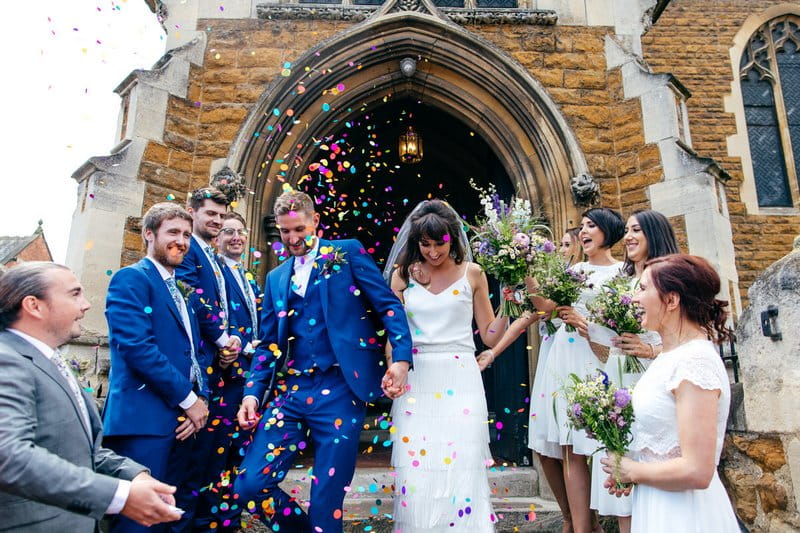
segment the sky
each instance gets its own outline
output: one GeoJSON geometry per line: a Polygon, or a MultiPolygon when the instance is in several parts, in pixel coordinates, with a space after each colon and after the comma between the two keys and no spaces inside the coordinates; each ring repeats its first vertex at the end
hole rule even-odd
{"type": "Polygon", "coordinates": [[[166,38],[160,25],[143,0],[37,0],[32,2],[7,2],[0,42],[4,62],[4,79],[0,86],[0,101],[4,104],[1,118],[4,131],[0,149],[3,166],[0,181],[3,193],[3,206],[0,210],[0,235],[31,235],[42,218],[45,235],[55,261],[65,260],[72,214],[77,202],[77,183],[70,177],[89,157],[107,155],[116,143],[115,139],[120,100],[113,90],[132,70],[151,67],[164,53],[166,38]]]}

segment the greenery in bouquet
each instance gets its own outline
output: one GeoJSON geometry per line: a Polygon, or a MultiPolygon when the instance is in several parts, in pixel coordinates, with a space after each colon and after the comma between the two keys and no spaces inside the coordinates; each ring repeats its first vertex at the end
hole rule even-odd
{"type": "Polygon", "coordinates": [[[484,190],[471,181],[471,185],[480,193],[480,202],[483,207],[483,216],[479,217],[472,229],[474,235],[471,243],[476,262],[502,285],[502,305],[504,314],[512,318],[520,316],[530,305],[524,287],[525,278],[540,246],[547,240],[546,236],[551,234],[549,228],[541,222],[541,218],[533,209],[529,201],[519,198],[513,198],[507,203],[499,197],[493,185],[484,190]]]}
{"type": "MultiPolygon", "coordinates": [[[[570,374],[570,380],[565,387],[565,393],[567,404],[567,416],[570,427],[576,430],[584,430],[589,438],[595,439],[603,445],[600,449],[606,449],[616,454],[617,460],[627,452],[633,439],[632,430],[634,415],[630,391],[625,388],[617,388],[609,379],[608,375],[601,370],[595,375],[582,379],[575,374],[570,374]]],[[[618,489],[626,486],[618,481],[618,473],[614,473],[618,489]]]]}
{"type": "MultiPolygon", "coordinates": [[[[573,305],[578,299],[582,291],[592,286],[588,281],[587,274],[573,269],[565,262],[551,241],[542,245],[541,252],[535,256],[530,273],[535,280],[538,286],[537,294],[556,303],[557,306],[564,306],[573,305]]],[[[551,317],[545,323],[549,335],[555,334],[556,328],[552,321],[557,316],[557,311],[553,310],[551,317]]],[[[566,325],[566,330],[571,332],[576,330],[572,325],[566,325]]]]}
{"type": "MultiPolygon", "coordinates": [[[[639,334],[645,331],[642,325],[643,310],[633,302],[633,294],[635,287],[635,281],[632,277],[624,275],[618,275],[603,284],[596,298],[587,305],[590,313],[589,320],[614,331],[618,336],[624,333],[639,334]]],[[[636,356],[625,355],[624,373],[639,373],[644,372],[645,368],[636,356]]]]}

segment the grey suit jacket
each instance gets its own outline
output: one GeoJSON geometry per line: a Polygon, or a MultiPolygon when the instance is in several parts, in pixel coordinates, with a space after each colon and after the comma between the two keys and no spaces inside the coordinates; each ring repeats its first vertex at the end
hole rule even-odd
{"type": "Polygon", "coordinates": [[[130,480],[146,468],[101,446],[102,424],[91,396],[84,394],[92,425],[91,435],[87,432],[74,396],[67,382],[56,367],[33,345],[11,332],[0,330],[0,531],[77,533],[92,532],[112,501],[119,482],[117,478],[130,480]]]}

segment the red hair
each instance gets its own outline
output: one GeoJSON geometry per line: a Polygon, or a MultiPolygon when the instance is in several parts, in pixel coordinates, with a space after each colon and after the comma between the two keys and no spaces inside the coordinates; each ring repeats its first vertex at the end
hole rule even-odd
{"type": "Polygon", "coordinates": [[[701,257],[685,254],[671,254],[649,260],[645,265],[653,284],[664,302],[670,293],[679,294],[681,316],[701,326],[715,342],[722,342],[730,337],[730,329],[726,326],[728,302],[715,298],[722,288],[719,276],[709,262],[701,257]]]}

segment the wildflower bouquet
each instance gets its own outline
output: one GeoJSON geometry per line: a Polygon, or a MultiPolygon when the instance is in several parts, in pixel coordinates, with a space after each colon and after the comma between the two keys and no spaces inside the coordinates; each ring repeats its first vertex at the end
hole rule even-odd
{"type": "MultiPolygon", "coordinates": [[[[588,376],[583,380],[575,374],[570,374],[570,381],[565,388],[568,422],[574,430],[585,430],[588,437],[598,440],[602,445],[601,449],[605,449],[616,454],[615,480],[618,480],[619,458],[626,453],[633,439],[632,428],[634,417],[630,391],[625,388],[617,388],[602,370],[595,376],[588,376]]],[[[627,485],[616,481],[617,488],[623,488],[627,485]]]]}
{"type": "MultiPolygon", "coordinates": [[[[582,291],[592,286],[587,281],[587,274],[571,269],[557,252],[554,244],[550,242],[550,246],[542,246],[542,252],[535,256],[530,273],[538,285],[537,294],[556,303],[557,306],[571,305],[577,301],[582,291]]],[[[557,311],[553,310],[551,317],[545,323],[549,335],[553,334],[557,331],[552,321],[556,317],[557,311]]],[[[574,327],[566,324],[566,330],[570,332],[575,331],[574,327]]]]}
{"type": "MultiPolygon", "coordinates": [[[[619,350],[610,343],[610,338],[625,333],[640,334],[645,332],[641,324],[643,312],[632,300],[634,287],[634,281],[630,276],[618,275],[606,282],[602,287],[597,297],[587,305],[590,313],[589,320],[597,325],[590,328],[590,336],[593,341],[610,347],[612,351],[619,350]]],[[[645,368],[637,357],[625,355],[624,364],[624,373],[639,373],[644,372],[645,368]]]]}
{"type": "Polygon", "coordinates": [[[472,246],[476,261],[489,274],[496,278],[502,286],[503,310],[507,317],[518,318],[529,305],[524,285],[524,280],[537,253],[547,240],[544,236],[551,233],[548,227],[538,222],[539,217],[535,216],[529,201],[514,197],[508,204],[499,197],[492,185],[485,191],[471,182],[472,186],[481,193],[480,203],[483,207],[484,216],[478,219],[472,229],[475,235],[472,240],[472,246]]]}

